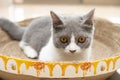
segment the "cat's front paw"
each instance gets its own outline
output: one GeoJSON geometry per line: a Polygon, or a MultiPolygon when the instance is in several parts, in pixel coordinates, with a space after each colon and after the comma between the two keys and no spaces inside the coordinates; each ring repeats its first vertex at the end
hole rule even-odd
{"type": "Polygon", "coordinates": [[[32,58],[37,58],[38,56],[37,52],[31,47],[30,46],[26,46],[24,49],[24,52],[27,57],[32,58]]]}

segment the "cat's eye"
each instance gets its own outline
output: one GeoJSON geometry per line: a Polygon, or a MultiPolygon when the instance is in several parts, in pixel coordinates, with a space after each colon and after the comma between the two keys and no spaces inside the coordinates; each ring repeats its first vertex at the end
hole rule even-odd
{"type": "Polygon", "coordinates": [[[68,42],[68,38],[64,36],[62,36],[61,38],[60,36],[60,41],[63,43],[67,43],[68,42]]]}
{"type": "Polygon", "coordinates": [[[78,38],[78,42],[80,43],[84,43],[86,41],[86,37],[82,36],[78,38]]]}

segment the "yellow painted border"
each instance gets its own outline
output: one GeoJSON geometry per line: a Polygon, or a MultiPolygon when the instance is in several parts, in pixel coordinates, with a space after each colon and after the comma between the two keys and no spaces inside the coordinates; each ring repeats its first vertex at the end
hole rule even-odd
{"type": "MultiPolygon", "coordinates": [[[[117,69],[119,67],[117,66],[118,67],[114,66],[117,64],[117,60],[120,59],[120,56],[117,56],[105,59],[93,61],[91,62],[80,62],[82,61],[78,62],[49,62],[35,61],[22,59],[10,57],[2,55],[0,55],[0,58],[3,59],[4,63],[4,71],[7,71],[7,67],[6,69],[7,65],[6,65],[9,59],[10,61],[11,59],[15,61],[17,64],[17,68],[15,68],[13,65],[13,69],[18,69],[17,70],[17,74],[20,74],[20,67],[22,63],[25,63],[26,67],[26,71],[29,67],[33,66],[35,69],[37,74],[36,77],[39,77],[40,73],[40,71],[44,69],[44,68],[46,65],[49,69],[49,77],[52,77],[53,76],[52,72],[53,74],[53,68],[57,65],[59,65],[60,66],[62,70],[62,75],[60,76],[64,77],[65,75],[65,71],[68,66],[73,66],[75,69],[76,75],[78,72],[78,68],[81,68],[82,69],[82,73],[84,73],[86,71],[92,66],[94,67],[94,74],[91,76],[97,75],[97,71],[96,71],[98,64],[99,63],[104,61],[106,63],[106,67],[107,67],[106,73],[109,72],[110,72],[109,67],[111,61],[113,62],[112,69],[113,71],[117,69]]],[[[84,77],[87,75],[83,74],[83,78],[84,77]]]]}

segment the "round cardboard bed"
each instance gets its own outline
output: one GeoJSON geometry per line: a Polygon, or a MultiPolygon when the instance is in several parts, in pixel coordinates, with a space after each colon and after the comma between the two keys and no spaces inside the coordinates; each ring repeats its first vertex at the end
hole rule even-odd
{"type": "MultiPolygon", "coordinates": [[[[6,80],[47,80],[49,79],[54,80],[58,79],[56,80],[72,80],[104,80],[110,76],[119,68],[120,68],[120,25],[118,24],[114,24],[106,20],[99,18],[97,18],[94,20],[95,24],[95,35],[93,46],[92,56],[91,57],[91,61],[87,62],[89,61],[65,62],[46,62],[38,61],[35,59],[30,59],[25,56],[19,46],[18,47],[19,41],[13,40],[11,39],[7,33],[0,29],[0,78],[2,78],[6,80]]],[[[17,23],[20,24],[18,25],[24,26],[28,25],[33,19],[28,19],[17,23]]]]}

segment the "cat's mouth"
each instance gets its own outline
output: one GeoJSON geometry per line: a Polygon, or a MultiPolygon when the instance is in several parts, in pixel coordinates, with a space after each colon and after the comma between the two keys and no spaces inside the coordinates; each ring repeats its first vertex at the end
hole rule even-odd
{"type": "Polygon", "coordinates": [[[68,49],[63,52],[68,55],[73,55],[84,54],[86,51],[86,49],[81,49],[69,50],[68,49]]]}
{"type": "Polygon", "coordinates": [[[76,55],[80,53],[79,51],[75,50],[69,50],[65,51],[66,54],[71,55],[76,55]]]}

